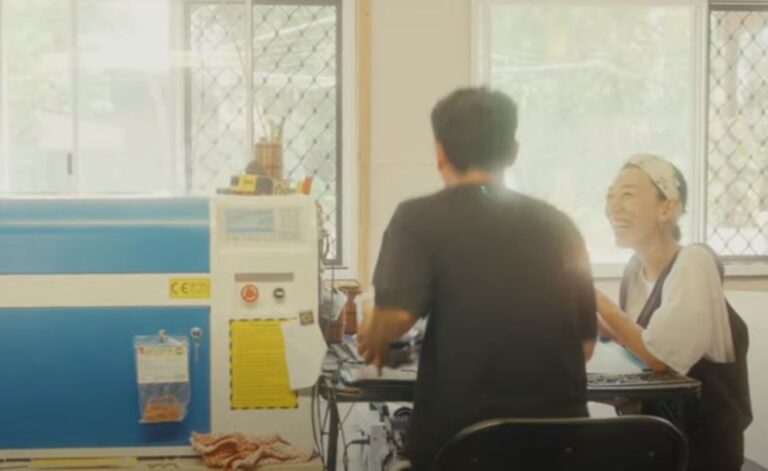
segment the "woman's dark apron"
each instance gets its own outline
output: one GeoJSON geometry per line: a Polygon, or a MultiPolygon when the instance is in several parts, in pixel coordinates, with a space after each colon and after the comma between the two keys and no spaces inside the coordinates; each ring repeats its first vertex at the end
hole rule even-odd
{"type": "MultiPolygon", "coordinates": [[[[687,375],[700,381],[702,385],[700,400],[686,406],[683,421],[690,448],[689,470],[701,471],[706,470],[739,470],[743,461],[744,447],[743,433],[752,420],[747,365],[747,354],[749,339],[747,326],[726,300],[735,353],[735,361],[731,363],[716,363],[703,358],[691,368],[687,375]]],[[[658,279],[636,322],[641,326],[647,328],[654,314],[661,304],[663,285],[676,260],[677,254],[658,279]]],[[[622,278],[620,293],[620,308],[626,310],[626,298],[629,281],[641,267],[636,257],[629,262],[622,278]]],[[[643,404],[643,413],[667,417],[669,409],[667,405],[656,403],[643,404]]],[[[722,282],[723,276],[723,266],[714,254],[722,282]]]]}

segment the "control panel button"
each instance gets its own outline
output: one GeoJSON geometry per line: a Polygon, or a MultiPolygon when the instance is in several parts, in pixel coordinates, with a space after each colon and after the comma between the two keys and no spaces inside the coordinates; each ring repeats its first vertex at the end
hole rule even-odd
{"type": "Polygon", "coordinates": [[[273,294],[274,298],[280,300],[284,299],[286,294],[284,289],[282,288],[276,288],[273,292],[273,294]]]}
{"type": "Polygon", "coordinates": [[[243,300],[248,303],[252,303],[259,299],[259,292],[258,288],[254,285],[250,284],[245,284],[242,288],[240,293],[243,300]]]}

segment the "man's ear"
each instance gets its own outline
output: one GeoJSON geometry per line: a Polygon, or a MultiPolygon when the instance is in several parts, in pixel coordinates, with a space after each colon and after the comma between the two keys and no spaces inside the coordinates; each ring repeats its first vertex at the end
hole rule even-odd
{"type": "Polygon", "coordinates": [[[436,140],[435,142],[436,162],[438,171],[442,172],[447,169],[450,164],[448,160],[443,146],[441,142],[436,140]]]}
{"type": "Polygon", "coordinates": [[[518,156],[519,150],[519,143],[518,141],[514,141],[510,152],[508,161],[506,164],[507,167],[512,166],[516,161],[518,156]]]}

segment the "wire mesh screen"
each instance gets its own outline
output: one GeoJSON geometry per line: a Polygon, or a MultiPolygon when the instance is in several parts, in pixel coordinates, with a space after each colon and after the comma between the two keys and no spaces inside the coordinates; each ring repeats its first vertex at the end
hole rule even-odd
{"type": "Polygon", "coordinates": [[[340,245],[340,98],[340,45],[338,1],[255,1],[251,8],[253,18],[249,25],[248,5],[243,2],[212,1],[189,3],[187,18],[189,22],[188,39],[192,59],[189,74],[188,158],[186,164],[187,186],[193,192],[209,192],[228,185],[231,174],[242,172],[254,153],[254,146],[262,140],[278,140],[282,143],[284,179],[293,180],[313,177],[312,194],[322,206],[323,227],[329,238],[327,260],[339,262],[340,245]],[[252,73],[252,90],[248,90],[247,73],[252,73]],[[247,109],[250,92],[254,109],[247,109]],[[249,123],[253,123],[252,133],[246,132],[249,123]]]}
{"type": "Polygon", "coordinates": [[[756,257],[768,255],[768,11],[742,10],[712,10],[710,21],[710,61],[707,229],[708,242],[719,254],[727,256],[756,257]]]}
{"type": "Polygon", "coordinates": [[[246,42],[249,35],[247,29],[247,5],[240,3],[192,3],[189,12],[189,46],[192,58],[189,70],[188,97],[187,101],[189,108],[187,128],[188,150],[185,169],[187,189],[194,192],[211,192],[218,188],[226,186],[231,175],[242,170],[247,158],[247,97],[246,72],[248,64],[246,42]]]}
{"type": "Polygon", "coordinates": [[[269,137],[273,127],[281,128],[284,142],[284,171],[289,180],[313,176],[313,193],[323,208],[324,227],[331,238],[329,258],[335,258],[333,251],[337,221],[337,66],[337,33],[336,8],[332,6],[300,6],[254,5],[253,13],[254,115],[254,135],[257,141],[269,137]]]}

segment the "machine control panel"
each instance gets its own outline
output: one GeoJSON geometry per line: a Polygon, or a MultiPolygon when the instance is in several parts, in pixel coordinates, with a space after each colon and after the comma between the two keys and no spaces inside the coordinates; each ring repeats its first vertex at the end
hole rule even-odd
{"type": "Polygon", "coordinates": [[[285,311],[289,304],[295,301],[296,287],[296,277],[294,273],[264,273],[235,273],[235,289],[234,294],[242,314],[248,316],[265,314],[285,316],[296,313],[285,311]]]}
{"type": "Polygon", "coordinates": [[[302,241],[304,231],[299,208],[289,207],[281,208],[250,208],[246,209],[234,208],[227,211],[224,216],[226,239],[232,243],[254,243],[258,244],[269,243],[297,243],[302,241]]]}

